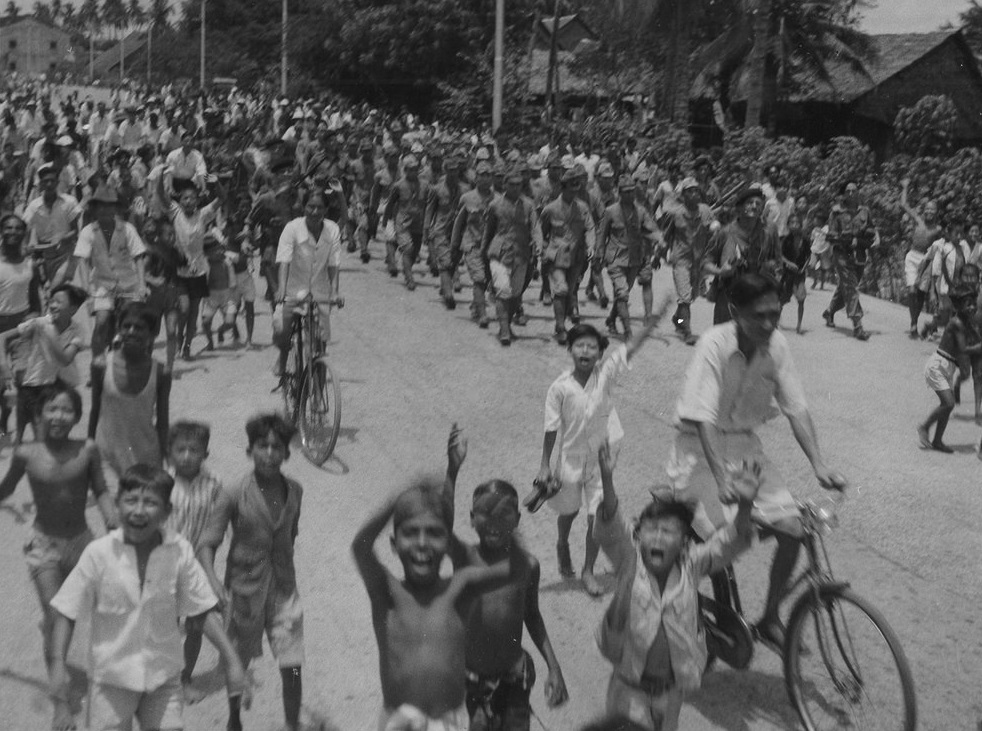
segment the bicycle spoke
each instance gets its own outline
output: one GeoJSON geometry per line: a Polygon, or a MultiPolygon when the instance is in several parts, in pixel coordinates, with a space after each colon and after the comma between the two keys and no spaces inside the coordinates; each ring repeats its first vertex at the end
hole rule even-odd
{"type": "Polygon", "coordinates": [[[340,421],[340,393],[339,386],[325,359],[319,359],[313,363],[300,398],[299,421],[301,441],[305,454],[314,464],[321,464],[330,456],[336,443],[340,421]]]}
{"type": "Polygon", "coordinates": [[[819,605],[812,604],[798,623],[788,631],[794,632],[788,661],[789,689],[808,730],[855,729],[866,731],[906,731],[914,727],[915,711],[910,673],[896,637],[878,613],[849,591],[826,596],[819,605]]]}

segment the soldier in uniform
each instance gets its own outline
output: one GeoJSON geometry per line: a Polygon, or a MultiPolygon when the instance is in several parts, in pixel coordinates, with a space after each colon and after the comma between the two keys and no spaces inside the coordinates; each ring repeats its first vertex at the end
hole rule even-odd
{"type": "MultiPolygon", "coordinates": [[[[595,182],[588,192],[588,201],[595,225],[598,229],[605,210],[618,199],[614,167],[608,162],[604,161],[598,165],[595,182]]],[[[597,256],[591,263],[590,279],[586,288],[585,293],[588,300],[596,300],[602,309],[607,309],[609,302],[603,280],[602,272],[604,264],[597,256]]]]}
{"type": "Polygon", "coordinates": [[[829,217],[827,239],[832,248],[834,265],[838,282],[828,309],[822,313],[827,326],[834,327],[834,316],[837,311],[844,308],[848,316],[853,322],[853,335],[860,341],[868,341],[870,334],[862,326],[863,310],[859,299],[858,286],[868,259],[868,251],[875,244],[876,232],[869,208],[859,203],[857,182],[849,180],[841,188],[842,201],[834,205],[829,217]]]}
{"type": "Polygon", "coordinates": [[[419,179],[420,163],[416,156],[410,154],[403,159],[403,176],[391,189],[381,223],[384,227],[389,219],[393,219],[395,226],[395,240],[402,263],[404,280],[407,290],[413,291],[416,286],[412,269],[420,253],[423,237],[425,207],[429,194],[429,186],[419,179]]]}
{"type": "Polygon", "coordinates": [[[462,256],[472,282],[473,296],[471,307],[471,318],[478,322],[480,328],[487,328],[490,321],[486,311],[485,293],[488,281],[487,272],[487,264],[482,252],[484,224],[487,212],[495,195],[491,187],[491,165],[485,161],[477,163],[475,170],[475,188],[463,194],[460,199],[459,209],[454,221],[451,239],[451,264],[454,271],[462,256]]]}
{"type": "Polygon", "coordinates": [[[654,245],[659,233],[653,216],[635,200],[636,183],[630,175],[622,175],[618,183],[619,199],[604,210],[597,240],[597,249],[595,260],[605,265],[612,284],[614,305],[607,320],[608,331],[613,335],[617,334],[616,321],[619,317],[622,323],[625,340],[632,338],[629,310],[629,294],[636,280],[642,287],[646,321],[650,318],[652,307],[652,257],[654,245]]]}
{"type": "Polygon", "coordinates": [[[512,318],[519,308],[526,281],[526,273],[541,245],[534,204],[530,198],[522,194],[522,171],[514,166],[506,173],[504,193],[494,199],[488,210],[483,239],[483,249],[488,260],[493,288],[496,295],[496,310],[499,323],[498,341],[505,347],[511,344],[512,335],[510,327],[512,318]]]}
{"type": "Polygon", "coordinates": [[[672,247],[672,261],[673,279],[677,295],[677,308],[673,318],[677,333],[688,345],[694,345],[697,338],[692,334],[690,320],[691,304],[698,295],[701,281],[703,258],[707,251],[711,235],[718,226],[709,205],[703,203],[704,193],[700,184],[696,179],[691,177],[683,180],[679,186],[683,204],[668,214],[670,223],[668,236],[672,247]]]}
{"type": "Polygon", "coordinates": [[[543,260],[548,265],[548,275],[555,318],[555,336],[560,344],[566,345],[566,320],[569,315],[575,324],[579,321],[576,299],[584,264],[595,248],[595,228],[589,207],[579,196],[580,176],[574,168],[564,172],[562,176],[562,191],[560,197],[545,206],[541,215],[542,234],[545,242],[543,260]]]}
{"type": "Polygon", "coordinates": [[[456,305],[453,287],[453,276],[456,268],[453,264],[450,242],[454,218],[458,210],[461,197],[468,188],[461,181],[460,176],[463,160],[452,155],[444,164],[445,175],[431,188],[424,219],[424,239],[439,271],[441,296],[447,309],[454,309],[456,305]]]}

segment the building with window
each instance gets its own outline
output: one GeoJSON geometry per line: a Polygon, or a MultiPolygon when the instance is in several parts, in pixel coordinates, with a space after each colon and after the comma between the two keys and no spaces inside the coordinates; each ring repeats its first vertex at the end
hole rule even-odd
{"type": "Polygon", "coordinates": [[[36,75],[58,71],[73,58],[69,34],[63,30],[33,17],[22,17],[11,23],[0,23],[0,68],[5,73],[16,72],[20,75],[36,75]]]}

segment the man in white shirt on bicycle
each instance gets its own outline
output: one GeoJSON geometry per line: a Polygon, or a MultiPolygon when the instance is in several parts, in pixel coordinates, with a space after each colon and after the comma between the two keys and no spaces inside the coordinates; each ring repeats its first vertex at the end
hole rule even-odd
{"type": "Polygon", "coordinates": [[[812,421],[787,340],[778,329],[781,309],[776,281],[752,272],[738,277],[732,285],[730,306],[733,321],[710,328],[699,338],[676,409],[677,435],[667,469],[678,498],[694,498],[700,503],[692,526],[705,539],[726,522],[727,511],[735,510],[736,496],[731,478],[732,471],[746,460],[756,462],[761,468],[761,486],[754,504],[754,518],[772,529],[778,544],[770,574],[770,583],[764,613],[756,628],[762,640],[783,647],[784,629],[778,613],[800,551],[800,510],[777,469],[767,458],[755,430],[781,412],[786,416],[798,443],[811,464],[818,482],[826,489],[844,490],[847,484],[843,476],[830,470],[822,459],[812,421]]]}
{"type": "Polygon", "coordinates": [[[315,189],[308,197],[305,208],[305,215],[292,220],[286,224],[280,237],[275,260],[278,267],[278,305],[273,315],[274,331],[274,343],[279,349],[278,374],[283,373],[290,345],[294,318],[300,315],[294,313],[295,305],[309,293],[318,305],[320,313],[320,323],[324,342],[330,342],[330,305],[336,304],[339,281],[340,260],[342,248],[340,229],[335,222],[325,218],[328,197],[326,192],[315,189]]]}

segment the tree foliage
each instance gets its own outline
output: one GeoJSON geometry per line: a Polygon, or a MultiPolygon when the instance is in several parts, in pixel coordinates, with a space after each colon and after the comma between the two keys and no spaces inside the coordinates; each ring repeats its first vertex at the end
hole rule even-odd
{"type": "Polygon", "coordinates": [[[894,136],[900,151],[919,156],[946,154],[951,151],[958,114],[956,107],[948,96],[923,96],[914,106],[901,108],[894,121],[894,136]]]}

